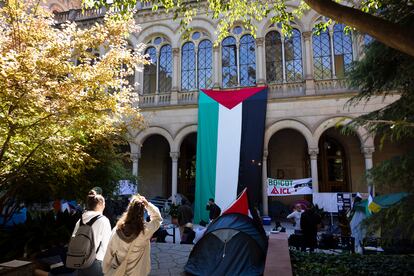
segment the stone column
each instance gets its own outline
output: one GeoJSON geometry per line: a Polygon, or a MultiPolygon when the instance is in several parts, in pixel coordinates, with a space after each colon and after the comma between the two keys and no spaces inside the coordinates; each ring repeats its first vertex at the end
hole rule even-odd
{"type": "Polygon", "coordinates": [[[304,43],[303,52],[302,51],[303,56],[302,61],[304,62],[303,66],[304,70],[305,86],[306,91],[306,95],[314,95],[315,93],[315,87],[313,73],[313,57],[311,45],[311,39],[312,33],[313,32],[309,31],[307,32],[303,32],[302,34],[304,43]]]}
{"type": "Polygon", "coordinates": [[[139,160],[141,156],[141,153],[139,152],[135,153],[131,153],[130,156],[131,159],[133,164],[132,171],[132,173],[136,178],[139,174],[139,160]]]}
{"type": "Polygon", "coordinates": [[[262,196],[263,210],[263,214],[264,216],[268,216],[268,205],[267,182],[267,162],[268,152],[266,149],[263,153],[262,168],[262,196]]]}
{"type": "Polygon", "coordinates": [[[220,77],[221,73],[220,56],[219,57],[220,51],[220,47],[218,44],[217,46],[213,46],[213,77],[214,75],[213,82],[213,87],[215,88],[219,88],[220,86],[221,81],[220,77]]]}
{"type": "Polygon", "coordinates": [[[282,75],[283,83],[286,83],[286,69],[285,52],[285,39],[284,35],[282,35],[281,40],[282,56],[282,75]]]}
{"type": "Polygon", "coordinates": [[[317,156],[319,152],[318,148],[311,148],[308,150],[310,157],[311,167],[311,171],[312,183],[313,193],[317,193],[319,192],[318,181],[318,173],[317,160],[317,156]]]}
{"type": "Polygon", "coordinates": [[[179,57],[180,49],[178,48],[174,48],[172,49],[173,59],[173,63],[172,82],[172,91],[176,91],[180,90],[178,88],[179,75],[178,73],[180,69],[179,62],[179,57]]]}
{"type": "Polygon", "coordinates": [[[155,93],[158,94],[159,94],[159,70],[160,72],[159,63],[159,58],[160,52],[158,48],[156,48],[156,55],[157,59],[156,68],[156,89],[155,93]]]}
{"type": "Polygon", "coordinates": [[[266,72],[265,66],[265,62],[264,58],[265,54],[264,47],[264,39],[265,38],[261,37],[256,39],[257,54],[256,59],[256,73],[257,85],[261,85],[265,84],[266,80],[265,72],[266,72]]]}
{"type": "Polygon", "coordinates": [[[180,153],[178,152],[170,152],[170,156],[172,160],[172,202],[175,203],[176,203],[177,188],[178,168],[178,159],[180,155],[180,153]]]}
{"type": "Polygon", "coordinates": [[[333,33],[333,29],[329,29],[330,42],[331,54],[331,58],[332,74],[332,78],[334,79],[336,78],[336,74],[334,54],[334,48],[333,33]]]}
{"type": "MultiPolygon", "coordinates": [[[[375,150],[373,147],[365,147],[361,148],[361,151],[364,155],[365,162],[365,166],[366,172],[372,168],[373,166],[373,154],[375,150]]],[[[368,189],[368,193],[372,195],[374,195],[375,191],[374,185],[372,181],[371,177],[368,176],[367,179],[368,189]]]]}

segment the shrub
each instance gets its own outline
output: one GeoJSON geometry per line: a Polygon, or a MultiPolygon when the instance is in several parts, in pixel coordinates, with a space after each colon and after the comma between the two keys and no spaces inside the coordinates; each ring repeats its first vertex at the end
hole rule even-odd
{"type": "Polygon", "coordinates": [[[410,275],[414,275],[414,255],[373,255],[345,254],[338,255],[318,253],[309,254],[291,250],[290,254],[291,258],[293,273],[295,275],[336,275],[334,276],[343,275],[410,275]]]}

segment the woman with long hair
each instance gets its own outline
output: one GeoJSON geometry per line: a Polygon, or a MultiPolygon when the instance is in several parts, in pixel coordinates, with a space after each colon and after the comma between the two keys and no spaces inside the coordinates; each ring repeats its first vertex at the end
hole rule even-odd
{"type": "Polygon", "coordinates": [[[135,276],[148,275],[151,269],[150,252],[150,240],[153,234],[160,226],[162,222],[162,218],[158,208],[146,200],[145,197],[137,195],[133,197],[126,211],[119,220],[113,231],[103,262],[103,271],[105,275],[126,275],[135,276]],[[144,215],[145,209],[150,217],[150,222],[145,222],[144,215]]]}

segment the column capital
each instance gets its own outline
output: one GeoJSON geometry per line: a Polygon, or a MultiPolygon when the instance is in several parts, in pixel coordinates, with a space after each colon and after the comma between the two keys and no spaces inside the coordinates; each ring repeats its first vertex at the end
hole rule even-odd
{"type": "Polygon", "coordinates": [[[317,148],[309,148],[308,151],[309,154],[311,159],[317,159],[317,155],[319,154],[319,149],[317,148]]]}
{"type": "Polygon", "coordinates": [[[172,159],[172,161],[178,161],[178,159],[180,156],[180,152],[170,152],[170,156],[172,159]]]}
{"type": "Polygon", "coordinates": [[[217,51],[217,53],[220,49],[220,44],[218,45],[213,45],[213,51],[217,51]]]}
{"type": "Polygon", "coordinates": [[[131,153],[130,155],[130,159],[134,162],[138,161],[141,157],[141,153],[139,152],[135,153],[131,153]]]}
{"type": "Polygon", "coordinates": [[[180,52],[180,48],[173,48],[172,50],[173,56],[178,56],[179,52],[180,52]]]}
{"type": "Polygon", "coordinates": [[[264,150],[263,153],[263,160],[267,159],[268,155],[268,150],[264,150]]]}
{"type": "Polygon", "coordinates": [[[365,159],[372,159],[372,156],[375,151],[375,148],[373,147],[362,147],[361,149],[361,153],[364,154],[365,159]]]}
{"type": "Polygon", "coordinates": [[[257,37],[256,40],[256,45],[259,46],[263,46],[264,44],[264,38],[262,37],[257,37]]]}
{"type": "Polygon", "coordinates": [[[309,40],[310,39],[312,35],[312,31],[305,31],[307,32],[303,32],[302,35],[305,40],[309,40]]]}

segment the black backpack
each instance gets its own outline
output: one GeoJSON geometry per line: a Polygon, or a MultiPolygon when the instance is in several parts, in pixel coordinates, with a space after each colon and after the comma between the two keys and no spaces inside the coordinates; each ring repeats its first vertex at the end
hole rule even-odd
{"type": "Polygon", "coordinates": [[[95,221],[102,217],[102,215],[97,215],[91,219],[88,223],[84,224],[80,218],[79,227],[74,237],[72,237],[69,243],[66,261],[66,267],[70,268],[79,269],[83,269],[91,266],[96,258],[96,254],[99,250],[100,244],[95,251],[94,236],[92,226],[95,221]]]}

